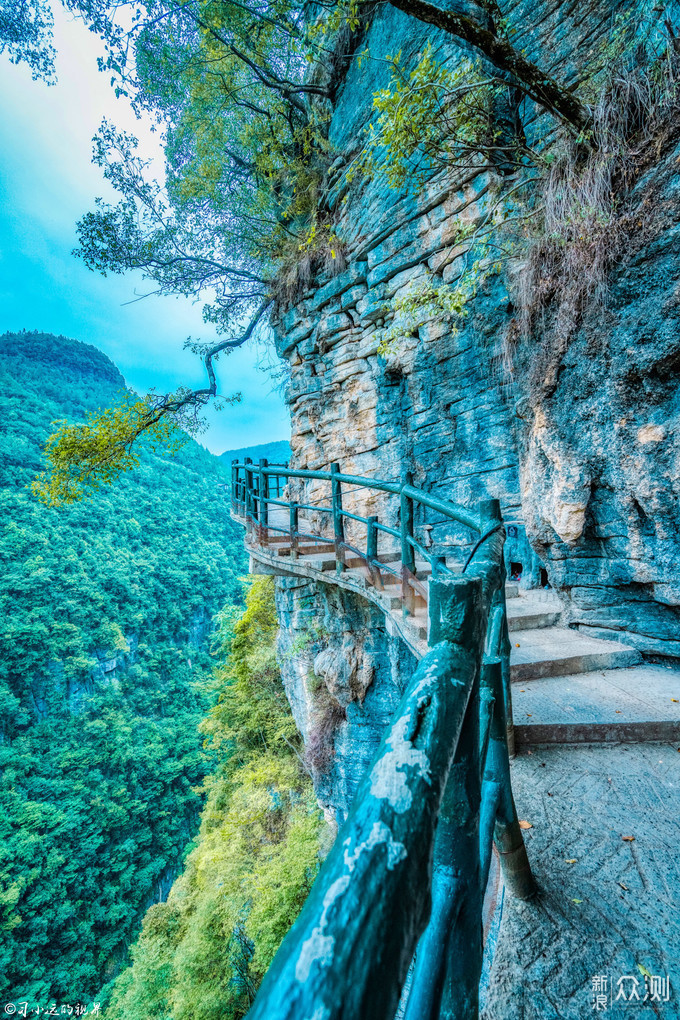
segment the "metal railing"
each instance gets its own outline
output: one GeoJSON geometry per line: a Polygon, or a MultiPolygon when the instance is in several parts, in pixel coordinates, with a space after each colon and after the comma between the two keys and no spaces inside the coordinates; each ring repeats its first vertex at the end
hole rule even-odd
{"type": "Polygon", "coordinates": [[[371,535],[380,528],[400,540],[402,574],[415,574],[414,550],[429,561],[428,550],[413,536],[413,505],[429,506],[478,533],[461,577],[434,559],[427,592],[429,652],[423,656],[386,732],[376,756],[355,797],[350,813],[317,877],[302,912],[277,953],[248,1016],[250,1020],[394,1020],[409,968],[413,967],[404,1020],[476,1020],[482,960],[482,904],[495,843],[508,891],[525,899],[536,892],[512,795],[507,735],[509,708],[509,642],[505,604],[504,531],[498,500],[483,500],[475,513],[419,491],[408,479],[399,484],[343,475],[335,465],[330,472],[297,471],[264,463],[232,465],[232,508],[235,516],[249,525],[252,540],[265,543],[278,531],[295,540],[295,510],[305,506],[286,499],[279,480],[297,478],[330,481],[333,538],[320,537],[321,542],[332,542],[339,573],[345,568],[347,551],[359,552],[344,540],[343,522],[347,518],[367,524],[367,548],[359,556],[379,574],[384,568],[371,535]],[[342,484],[375,489],[400,496],[400,529],[388,529],[372,518],[342,510],[342,484]],[[289,507],[289,528],[268,521],[271,506],[289,507]]]}

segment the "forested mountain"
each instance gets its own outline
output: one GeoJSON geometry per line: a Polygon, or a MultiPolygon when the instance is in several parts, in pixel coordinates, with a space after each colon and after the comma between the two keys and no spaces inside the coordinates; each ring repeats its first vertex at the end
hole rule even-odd
{"type": "Polygon", "coordinates": [[[304,749],[287,701],[275,648],[277,632],[273,577],[255,576],[247,596],[246,611],[234,626],[220,627],[215,683],[220,696],[200,728],[216,758],[216,767],[206,781],[208,795],[202,815],[199,838],[166,902],[152,905],[144,920],[142,932],[132,951],[133,965],[118,977],[105,1020],[241,1020],[247,1013],[262,977],[303,904],[318,869],[321,845],[328,849],[331,832],[319,810],[303,755],[304,749]]]}
{"type": "Polygon", "coordinates": [[[91,1002],[120,969],[145,910],[167,892],[197,826],[202,797],[198,791],[213,762],[196,728],[210,704],[208,643],[213,613],[242,600],[239,576],[246,568],[240,533],[229,517],[225,465],[192,441],[171,459],[144,450],[139,468],[85,502],[51,510],[37,501],[27,486],[42,467],[41,448],[55,419],[76,420],[118,398],[125,382],[115,366],[95,347],[37,332],[0,337],[0,932],[0,1000],[46,1006],[53,1002],[91,1002]]]}
{"type": "Polygon", "coordinates": [[[226,451],[220,455],[229,466],[234,459],[241,462],[248,456],[256,464],[261,458],[265,458],[271,463],[288,463],[291,455],[291,449],[289,440],[279,440],[273,442],[226,451]]]}

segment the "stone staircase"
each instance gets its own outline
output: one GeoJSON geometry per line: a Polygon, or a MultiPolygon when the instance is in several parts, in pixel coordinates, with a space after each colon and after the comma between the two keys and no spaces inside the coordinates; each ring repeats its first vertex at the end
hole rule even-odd
{"type": "Polygon", "coordinates": [[[557,743],[587,743],[673,740],[680,739],[680,669],[644,663],[638,651],[619,642],[596,639],[560,625],[560,603],[551,591],[519,592],[510,588],[507,601],[508,619],[512,645],[511,660],[512,693],[516,743],[520,747],[557,743]]]}
{"type": "MultiPolygon", "coordinates": [[[[675,990],[680,984],[678,965],[680,867],[677,863],[678,815],[680,804],[680,668],[645,662],[636,650],[616,641],[597,640],[561,625],[560,603],[551,591],[506,592],[511,643],[511,692],[517,755],[512,764],[513,792],[540,895],[528,903],[498,894],[486,952],[487,966],[483,976],[481,1020],[518,1020],[522,1018],[581,1020],[594,1012],[593,977],[605,974],[608,1014],[622,1020],[629,1015],[628,1003],[614,1002],[624,974],[639,978],[641,1000],[645,994],[644,973],[667,976],[675,990]]],[[[676,990],[668,1003],[631,1003],[630,1014],[646,1019],[680,1017],[676,990]]]]}
{"type": "MultiPolygon", "coordinates": [[[[595,638],[561,625],[562,605],[551,589],[520,591],[515,584],[505,586],[511,644],[512,710],[517,748],[554,744],[604,743],[680,740],[680,669],[643,662],[639,651],[618,641],[595,638]]],[[[289,543],[284,537],[274,540],[267,549],[250,546],[254,568],[272,569],[274,573],[292,573],[335,584],[365,596],[384,612],[388,627],[399,634],[418,658],[427,653],[428,619],[426,599],[416,594],[413,614],[404,616],[398,551],[382,554],[380,560],[395,573],[383,572],[381,589],[371,585],[363,559],[347,556],[344,573],[336,574],[335,552],[301,542],[293,559],[289,543]]],[[[415,577],[426,586],[431,570],[429,562],[416,560],[415,577]]]]}

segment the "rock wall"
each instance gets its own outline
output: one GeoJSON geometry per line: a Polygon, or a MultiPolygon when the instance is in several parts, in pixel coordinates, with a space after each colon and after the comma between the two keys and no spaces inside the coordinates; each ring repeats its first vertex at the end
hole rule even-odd
{"type": "Polygon", "coordinates": [[[387,635],[384,616],[367,601],[336,587],[294,578],[281,578],[278,583],[277,606],[280,623],[279,653],[286,690],[298,728],[303,736],[319,799],[331,823],[344,821],[355,791],[374,755],[383,732],[398,704],[406,684],[417,663],[399,638],[387,635]]]}
{"type": "MultiPolygon", "coordinates": [[[[680,247],[680,179],[677,172],[680,146],[672,145],[662,160],[643,178],[632,198],[630,212],[638,229],[629,239],[626,253],[611,275],[606,309],[586,315],[560,362],[555,385],[536,406],[520,401],[521,428],[517,430],[523,515],[532,544],[546,564],[551,582],[564,597],[569,621],[596,636],[624,638],[647,654],[680,657],[680,247]]],[[[555,341],[549,328],[542,338],[545,345],[555,341]]],[[[531,349],[520,352],[525,362],[531,356],[531,349]]]]}
{"type": "MultiPolygon", "coordinates": [[[[352,60],[331,117],[330,140],[339,154],[331,168],[326,201],[343,246],[346,269],[318,279],[276,323],[277,350],[290,367],[287,397],[291,412],[293,464],[315,470],[337,460],[344,472],[395,479],[410,471],[417,486],[466,505],[486,496],[499,497],[511,532],[506,551],[509,563],[521,563],[525,587],[549,581],[563,600],[566,619],[597,634],[620,635],[649,654],[680,655],[678,455],[680,339],[677,327],[680,275],[677,153],[670,147],[640,184],[632,203],[653,200],[654,218],[645,205],[645,223],[612,276],[608,306],[588,312],[555,368],[556,384],[538,398],[528,385],[536,359],[557,343],[550,324],[517,345],[509,371],[506,340],[514,317],[512,282],[497,274],[475,295],[461,324],[436,314],[396,343],[394,352],[383,357],[377,351],[394,316],[395,303],[429,273],[447,284],[457,280],[464,260],[454,240],[461,224],[479,224],[492,199],[492,181],[476,172],[437,176],[398,191],[388,188],[383,178],[346,178],[371,112],[372,94],[389,83],[391,70],[384,58],[399,52],[407,67],[429,42],[442,58],[461,54],[449,38],[384,4],[377,8],[363,42],[373,59],[352,60]]],[[[361,767],[374,753],[386,717],[413,664],[388,637],[373,610],[335,591],[284,580],[279,593],[283,647],[290,649],[306,625],[299,601],[306,599],[308,617],[325,622],[314,643],[317,672],[344,712],[335,717],[335,759],[319,783],[323,801],[342,816],[361,767]],[[332,661],[350,655],[354,681],[342,680],[332,661]]],[[[611,0],[502,2],[516,46],[566,80],[575,80],[609,35],[624,4],[611,0]]],[[[291,655],[284,667],[289,695],[303,733],[309,733],[308,660],[291,655]]],[[[438,549],[469,547],[470,535],[429,515],[415,521],[438,549]]],[[[346,492],[345,505],[397,524],[398,508],[386,495],[346,492]]],[[[538,144],[549,139],[552,124],[534,111],[527,117],[527,130],[538,144]]],[[[311,502],[325,495],[321,485],[309,485],[304,497],[311,502]]]]}

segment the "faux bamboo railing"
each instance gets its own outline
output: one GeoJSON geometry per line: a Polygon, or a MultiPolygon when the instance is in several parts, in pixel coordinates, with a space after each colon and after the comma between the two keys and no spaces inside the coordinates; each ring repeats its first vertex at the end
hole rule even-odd
{"type": "Polygon", "coordinates": [[[345,551],[359,552],[344,541],[343,520],[348,517],[367,524],[366,563],[379,573],[384,569],[370,535],[387,528],[374,519],[343,511],[341,485],[364,486],[400,496],[400,530],[388,529],[400,542],[403,573],[414,574],[414,551],[429,560],[428,551],[413,537],[413,504],[428,506],[473,529],[479,536],[460,576],[434,557],[428,587],[429,645],[397,709],[330,854],[323,865],[301,913],[273,961],[248,1016],[250,1020],[393,1020],[412,960],[413,971],[404,1020],[476,1020],[482,960],[482,903],[495,842],[507,890],[524,899],[536,892],[512,795],[506,734],[509,645],[505,607],[504,533],[498,500],[483,501],[475,513],[422,493],[406,480],[399,485],[342,474],[336,466],[329,472],[296,471],[262,462],[257,466],[233,464],[232,505],[234,516],[250,524],[251,540],[266,541],[272,526],[267,516],[271,505],[290,507],[289,535],[294,538],[297,504],[286,501],[278,479],[305,478],[330,481],[334,531],[332,540],[338,572],[343,572],[345,551]]]}

